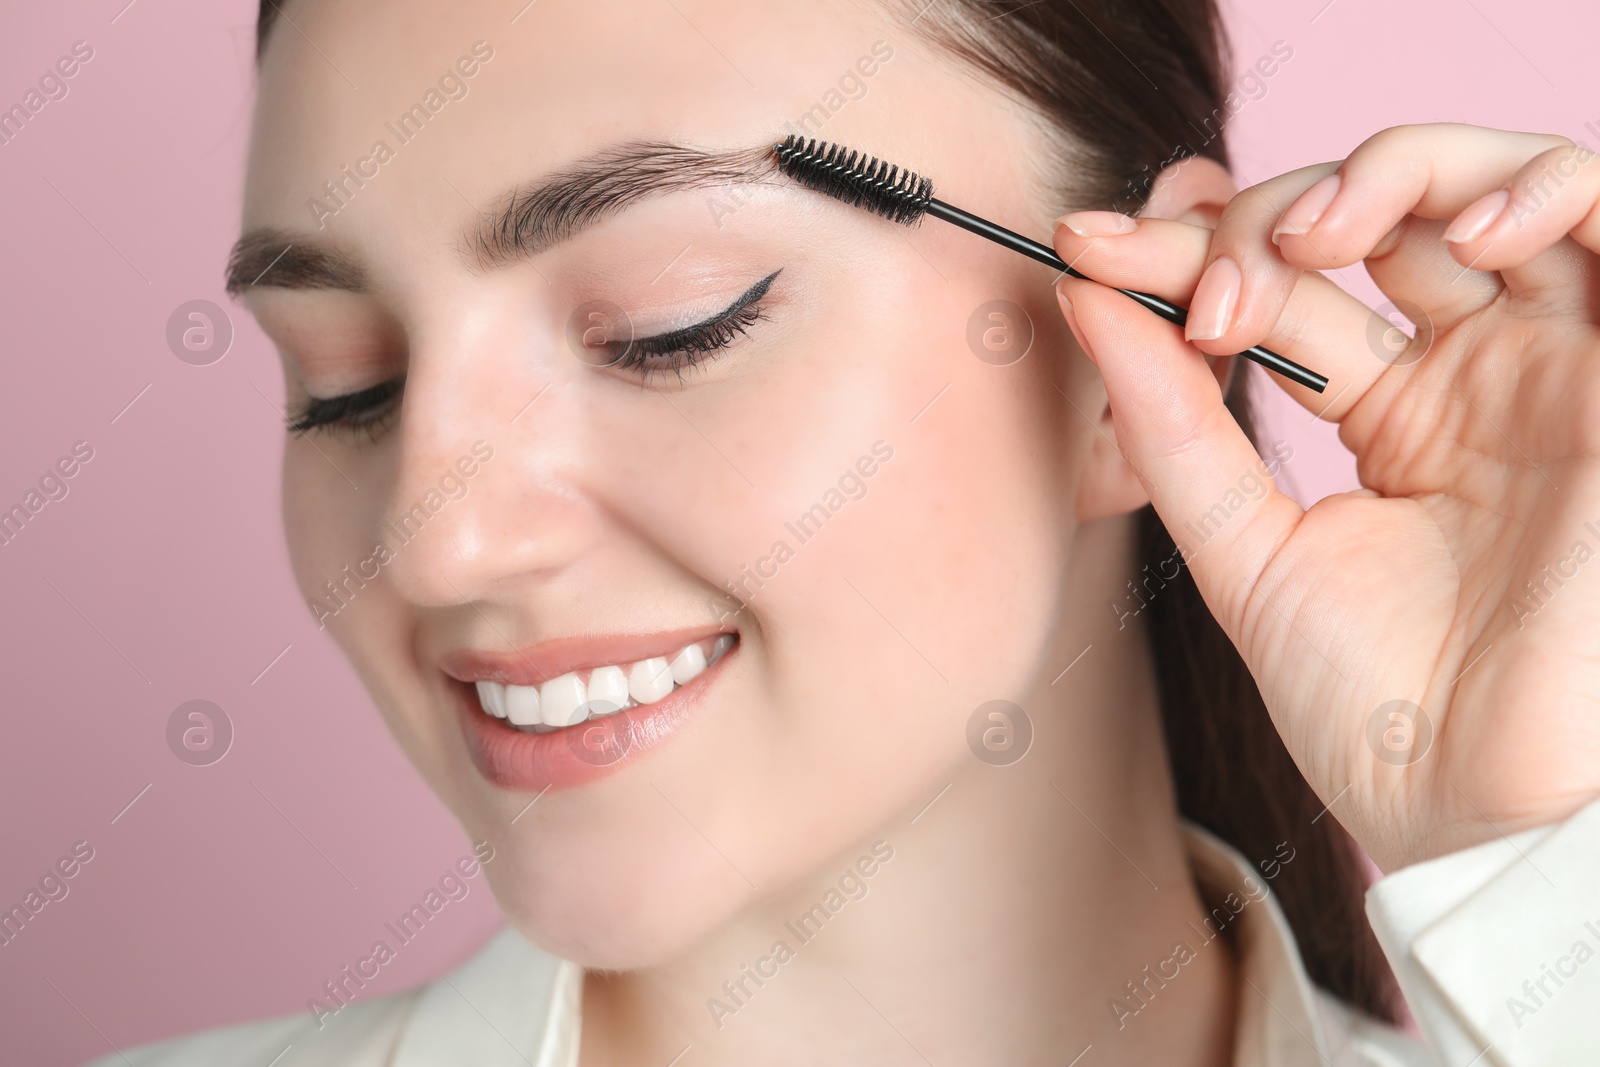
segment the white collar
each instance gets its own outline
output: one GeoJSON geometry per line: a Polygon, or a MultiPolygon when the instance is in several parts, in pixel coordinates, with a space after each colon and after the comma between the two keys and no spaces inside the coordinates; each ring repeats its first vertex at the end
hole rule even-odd
{"type": "MultiPolygon", "coordinates": [[[[435,1067],[447,1063],[470,1063],[484,1067],[577,1067],[583,969],[533,947],[514,930],[507,926],[462,967],[418,991],[388,1061],[395,1067],[435,1067]]],[[[1240,976],[1234,1067],[1329,1067],[1341,1063],[1364,1062],[1354,1044],[1359,1020],[1311,984],[1277,900],[1259,888],[1269,884],[1235,849],[1200,827],[1184,823],[1184,838],[1191,870],[1206,900],[1233,898],[1217,916],[1227,916],[1240,976]]],[[[1196,953],[1205,952],[1207,930],[1197,930],[1190,944],[1196,953]]]]}

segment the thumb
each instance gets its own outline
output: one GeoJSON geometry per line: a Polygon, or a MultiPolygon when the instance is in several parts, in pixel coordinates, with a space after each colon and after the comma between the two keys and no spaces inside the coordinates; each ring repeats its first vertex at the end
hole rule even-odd
{"type": "Polygon", "coordinates": [[[1272,477],[1255,448],[1224,404],[1221,389],[1203,354],[1185,342],[1181,329],[1158,318],[1116,290],[1085,280],[1063,278],[1056,288],[1062,312],[1084,353],[1099,367],[1110,401],[1116,441],[1181,552],[1207,604],[1228,633],[1238,642],[1247,595],[1304,513],[1298,503],[1277,490],[1272,477]]]}

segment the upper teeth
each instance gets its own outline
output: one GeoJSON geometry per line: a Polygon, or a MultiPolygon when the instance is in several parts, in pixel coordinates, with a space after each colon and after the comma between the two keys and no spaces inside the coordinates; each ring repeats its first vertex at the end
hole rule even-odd
{"type": "Polygon", "coordinates": [[[482,710],[515,726],[540,731],[555,729],[663,699],[677,686],[685,685],[722,657],[734,644],[733,635],[725,634],[685,646],[671,657],[647,659],[624,665],[605,665],[586,672],[571,672],[551,679],[538,686],[513,685],[484,679],[475,683],[482,710]]]}

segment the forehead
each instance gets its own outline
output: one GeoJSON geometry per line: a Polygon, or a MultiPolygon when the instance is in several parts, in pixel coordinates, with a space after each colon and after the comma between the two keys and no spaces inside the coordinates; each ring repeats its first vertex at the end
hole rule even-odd
{"type": "Polygon", "coordinates": [[[538,0],[519,11],[520,1],[326,0],[313,6],[290,5],[277,21],[263,59],[246,197],[246,224],[303,226],[314,217],[306,202],[326,195],[328,181],[347,192],[354,218],[362,198],[424,212],[444,194],[455,211],[500,187],[508,177],[523,180],[617,142],[655,138],[729,148],[755,144],[804,115],[842,131],[907,94],[914,30],[871,3],[840,0],[795,0],[641,3],[636,0],[538,0]],[[346,175],[376,171],[380,176],[359,188],[346,175]]]}

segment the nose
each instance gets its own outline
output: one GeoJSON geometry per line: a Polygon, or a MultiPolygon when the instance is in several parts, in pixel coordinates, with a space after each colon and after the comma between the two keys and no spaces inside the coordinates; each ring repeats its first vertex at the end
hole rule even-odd
{"type": "Polygon", "coordinates": [[[551,347],[557,339],[518,336],[513,327],[491,325],[429,338],[413,336],[400,419],[391,431],[399,435],[395,472],[383,510],[379,535],[394,557],[385,568],[396,594],[417,606],[440,607],[488,597],[496,587],[520,578],[554,573],[581,557],[597,537],[599,510],[578,488],[584,414],[558,364],[529,350],[551,347]]]}

